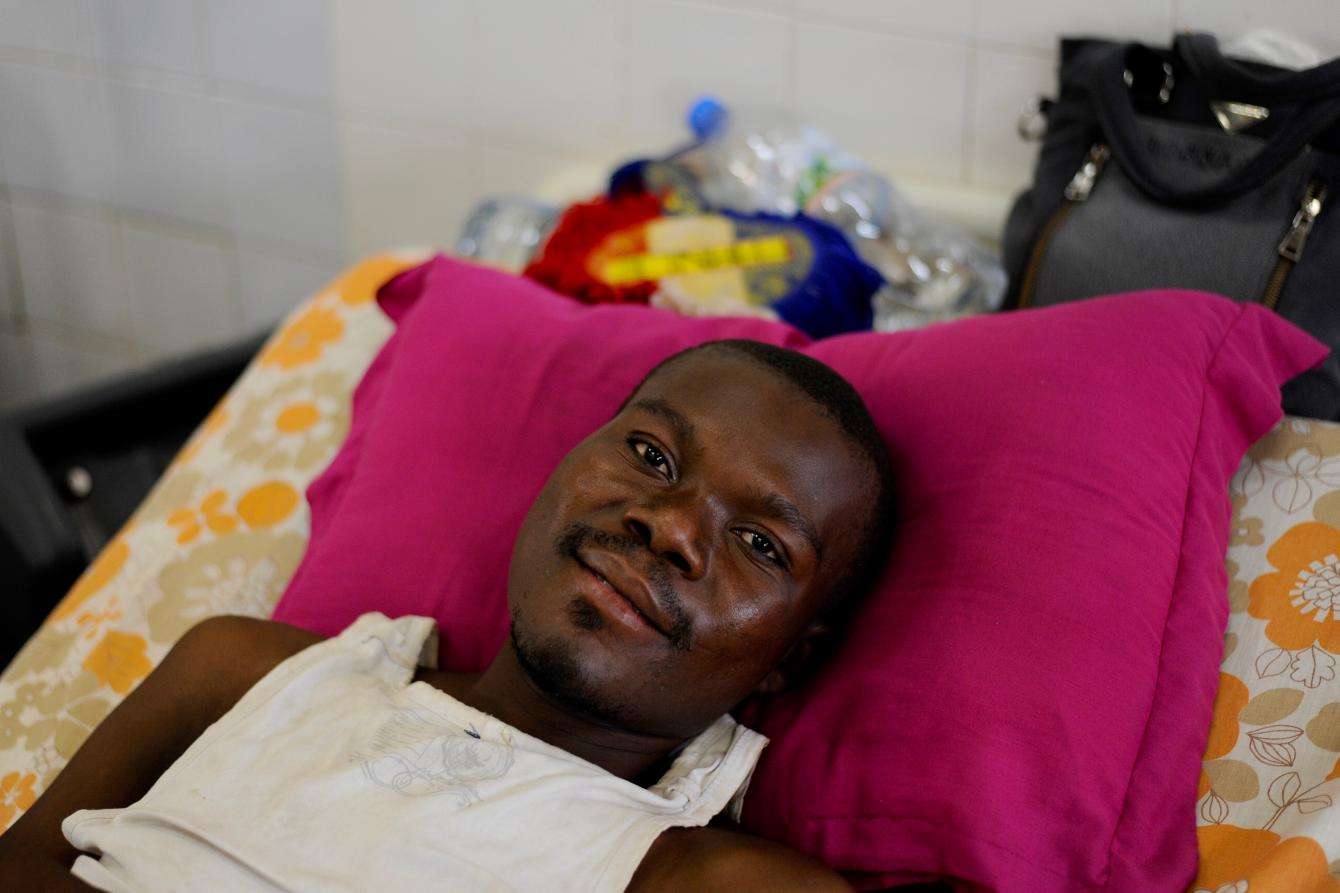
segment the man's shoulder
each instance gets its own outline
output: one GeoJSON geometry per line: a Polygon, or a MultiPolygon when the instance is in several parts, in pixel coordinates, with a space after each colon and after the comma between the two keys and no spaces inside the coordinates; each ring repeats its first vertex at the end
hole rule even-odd
{"type": "Polygon", "coordinates": [[[205,619],[189,629],[176,643],[164,662],[164,669],[173,674],[191,677],[190,681],[213,691],[227,708],[277,665],[298,652],[323,640],[321,636],[281,622],[237,615],[221,615],[205,619]]]}
{"type": "Polygon", "coordinates": [[[839,874],[816,860],[782,845],[747,833],[732,826],[710,826],[697,828],[675,828],[662,833],[652,845],[629,886],[630,891],[685,889],[742,891],[787,889],[821,891],[846,891],[852,889],[839,874]]]}
{"type": "Polygon", "coordinates": [[[276,664],[304,649],[323,640],[323,636],[277,621],[239,615],[219,615],[202,620],[187,631],[173,648],[191,651],[259,665],[276,664]]]}

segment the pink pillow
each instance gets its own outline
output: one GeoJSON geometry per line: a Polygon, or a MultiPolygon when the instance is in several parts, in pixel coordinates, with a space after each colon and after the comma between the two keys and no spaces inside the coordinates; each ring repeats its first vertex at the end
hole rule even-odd
{"type": "MultiPolygon", "coordinates": [[[[1226,618],[1227,481],[1248,445],[1280,417],[1278,384],[1322,358],[1324,347],[1263,309],[1193,292],[1150,292],[988,317],[896,335],[858,334],[816,342],[803,349],[853,381],[889,442],[900,480],[900,525],[885,576],[857,617],[842,648],[818,680],[745,719],[772,738],[746,799],[745,823],[875,885],[942,875],[1005,891],[1170,889],[1190,883],[1196,866],[1195,788],[1211,716],[1226,618]]],[[[379,297],[400,326],[356,394],[353,432],[329,471],[311,486],[314,537],[274,617],[330,635],[367,610],[432,615],[442,624],[442,666],[478,671],[506,636],[505,575],[512,542],[529,504],[562,454],[610,416],[646,371],[666,355],[701,340],[742,336],[801,348],[805,337],[783,325],[744,319],[691,320],[640,307],[583,307],[524,280],[439,258],[390,282],[379,297]]]]}

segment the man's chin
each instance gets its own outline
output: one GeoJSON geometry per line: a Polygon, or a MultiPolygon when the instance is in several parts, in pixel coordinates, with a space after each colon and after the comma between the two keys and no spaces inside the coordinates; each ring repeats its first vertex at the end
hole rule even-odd
{"type": "MultiPolygon", "coordinates": [[[[521,670],[536,688],[568,710],[607,724],[623,726],[627,718],[627,705],[599,690],[587,667],[583,664],[577,642],[557,636],[532,635],[524,623],[514,616],[509,631],[513,650],[521,670]]],[[[579,612],[571,620],[582,629],[598,629],[605,621],[593,608],[588,612],[579,612]]]]}

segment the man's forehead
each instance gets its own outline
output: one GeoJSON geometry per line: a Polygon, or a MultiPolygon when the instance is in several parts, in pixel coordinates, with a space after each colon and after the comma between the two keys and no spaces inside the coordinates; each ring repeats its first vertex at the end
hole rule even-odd
{"type": "Polygon", "coordinates": [[[648,377],[626,403],[659,416],[683,433],[703,430],[745,432],[756,449],[770,443],[782,448],[802,444],[812,449],[822,443],[837,452],[848,453],[849,440],[832,414],[785,375],[742,353],[709,346],[672,359],[648,377]]]}
{"type": "Polygon", "coordinates": [[[644,397],[680,404],[690,403],[696,412],[730,411],[737,404],[756,404],[762,401],[801,399],[811,403],[816,413],[823,410],[805,395],[802,390],[783,375],[743,353],[709,346],[675,357],[648,376],[634,394],[633,399],[644,397]]]}

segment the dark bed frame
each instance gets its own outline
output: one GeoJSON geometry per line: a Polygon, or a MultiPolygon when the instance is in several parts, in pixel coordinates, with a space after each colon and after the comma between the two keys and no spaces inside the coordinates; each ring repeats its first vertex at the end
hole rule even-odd
{"type": "Polygon", "coordinates": [[[229,345],[167,362],[57,398],[0,412],[0,669],[8,663],[104,545],[128,519],[196,427],[232,385],[266,338],[259,334],[229,345]]]}

